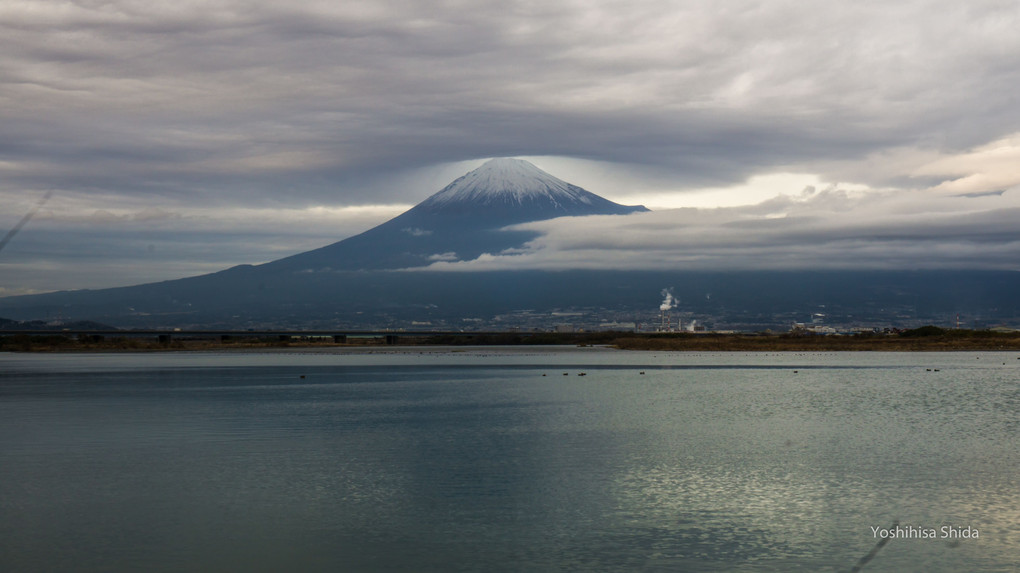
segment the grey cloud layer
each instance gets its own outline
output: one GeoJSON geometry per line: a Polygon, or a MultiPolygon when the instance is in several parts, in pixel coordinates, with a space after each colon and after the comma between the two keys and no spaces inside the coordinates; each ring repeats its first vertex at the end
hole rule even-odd
{"type": "Polygon", "coordinates": [[[679,185],[738,180],[762,167],[860,155],[891,145],[971,146],[1020,129],[1013,87],[1018,84],[1018,7],[1013,3],[904,2],[893,5],[785,2],[524,2],[356,2],[330,3],[186,2],[163,6],[124,0],[100,3],[6,2],[0,10],[4,55],[1,59],[4,132],[0,139],[8,180],[26,186],[180,195],[182,200],[273,201],[283,192],[292,201],[315,202],[340,193],[348,203],[398,200],[407,190],[374,187],[368,181],[383,172],[444,162],[499,155],[558,155],[662,167],[676,174],[679,185]]]}
{"type": "MultiPolygon", "coordinates": [[[[892,3],[772,1],[440,1],[252,2],[204,0],[177,3],[7,0],[0,7],[0,230],[9,229],[48,190],[55,197],[3,253],[3,291],[116,285],[229,263],[252,262],[337,240],[380,221],[358,216],[331,228],[323,222],[287,232],[284,225],[238,222],[236,210],[415,203],[465,171],[464,161],[493,156],[559,156],[603,166],[635,184],[597,191],[623,203],[646,182],[675,191],[740,182],[754,174],[781,170],[820,174],[829,180],[911,188],[941,185],[946,193],[984,193],[1017,184],[1010,164],[996,167],[997,176],[973,179],[977,163],[918,168],[1020,131],[1015,86],[1020,85],[1020,7],[1016,2],[909,1],[892,3]],[[155,251],[169,257],[152,263],[111,245],[135,244],[138,229],[127,223],[148,217],[147,224],[188,236],[155,251]],[[137,262],[136,272],[124,277],[74,267],[83,251],[121,266],[137,262]],[[45,250],[55,244],[78,245],[78,254],[45,250]],[[203,254],[191,244],[220,244],[216,254],[203,254]]],[[[783,240],[812,240],[807,231],[783,240]]],[[[888,237],[887,228],[867,230],[888,237]]]]}

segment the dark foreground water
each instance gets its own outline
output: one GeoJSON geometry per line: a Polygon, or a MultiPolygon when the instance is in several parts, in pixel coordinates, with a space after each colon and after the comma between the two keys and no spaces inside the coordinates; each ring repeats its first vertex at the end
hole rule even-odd
{"type": "Polygon", "coordinates": [[[884,529],[898,521],[901,530],[863,567],[863,571],[1016,571],[1020,564],[1020,354],[1010,353],[886,354],[882,353],[760,354],[625,353],[607,349],[533,349],[348,353],[189,353],[130,355],[0,355],[0,571],[545,571],[849,571],[877,545],[884,529]]]}

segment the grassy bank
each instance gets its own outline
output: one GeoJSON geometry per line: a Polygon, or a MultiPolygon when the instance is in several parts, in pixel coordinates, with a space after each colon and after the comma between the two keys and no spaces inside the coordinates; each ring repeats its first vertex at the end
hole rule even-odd
{"type": "Polygon", "coordinates": [[[748,351],[771,352],[798,351],[933,351],[1020,350],[1020,333],[1005,333],[977,330],[948,330],[930,326],[895,334],[862,334],[850,336],[831,336],[789,333],[779,334],[645,333],[604,332],[589,333],[402,334],[396,332],[387,339],[383,337],[349,338],[339,343],[330,337],[288,337],[251,335],[242,337],[204,338],[200,337],[147,337],[130,335],[105,337],[85,336],[77,337],[64,334],[0,335],[0,351],[31,352],[138,352],[155,351],[356,347],[379,346],[429,346],[604,345],[629,350],[680,351],[748,351]]]}

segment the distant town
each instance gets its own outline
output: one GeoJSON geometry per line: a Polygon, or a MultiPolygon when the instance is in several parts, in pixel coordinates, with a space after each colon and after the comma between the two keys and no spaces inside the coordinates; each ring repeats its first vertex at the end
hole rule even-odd
{"type": "MultiPolygon", "coordinates": [[[[568,307],[549,310],[521,309],[489,316],[444,317],[437,316],[424,320],[419,317],[409,317],[398,311],[382,312],[360,317],[358,329],[401,332],[500,332],[523,333],[551,332],[560,333],[628,332],[641,333],[799,333],[833,335],[851,335],[863,333],[896,333],[930,324],[949,329],[990,330],[1004,332],[1020,331],[1020,317],[999,315],[993,316],[957,313],[941,314],[919,313],[915,307],[906,305],[889,308],[847,308],[834,304],[769,313],[750,311],[742,308],[722,309],[715,313],[688,311],[681,307],[666,309],[618,309],[602,307],[568,307]]],[[[309,328],[308,319],[296,315],[293,320],[253,321],[245,323],[245,327],[255,330],[278,329],[300,330],[309,328]]],[[[315,321],[313,328],[344,328],[345,321],[337,320],[331,324],[327,321],[315,321]]]]}

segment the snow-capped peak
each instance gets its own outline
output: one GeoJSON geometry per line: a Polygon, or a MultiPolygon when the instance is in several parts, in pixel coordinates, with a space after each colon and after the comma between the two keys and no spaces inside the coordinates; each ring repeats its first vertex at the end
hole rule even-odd
{"type": "Polygon", "coordinates": [[[503,205],[510,204],[524,205],[538,201],[549,202],[555,207],[563,208],[568,205],[584,204],[591,205],[593,197],[597,197],[581,188],[565,182],[543,171],[527,161],[511,158],[496,158],[488,161],[478,168],[464,175],[422,203],[423,207],[441,208],[452,203],[469,203],[487,205],[499,204],[503,205]]]}

